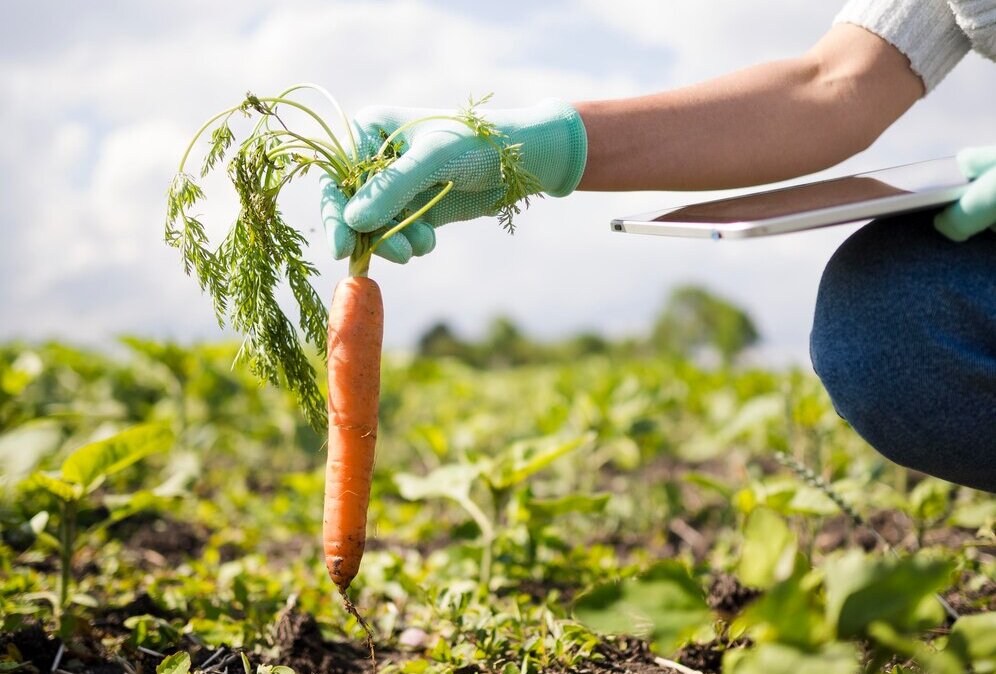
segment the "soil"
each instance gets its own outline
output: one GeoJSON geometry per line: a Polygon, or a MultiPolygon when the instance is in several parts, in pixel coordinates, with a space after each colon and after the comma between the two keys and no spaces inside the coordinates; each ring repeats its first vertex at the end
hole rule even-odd
{"type": "Polygon", "coordinates": [[[61,642],[57,639],[48,635],[40,625],[29,625],[15,632],[0,634],[0,652],[7,652],[10,645],[15,647],[20,654],[22,662],[29,662],[41,672],[50,672],[61,642]]]}
{"type": "Polygon", "coordinates": [[[129,617],[144,615],[150,615],[168,620],[174,617],[173,613],[159,606],[148,593],[142,592],[135,599],[120,607],[111,607],[104,610],[101,616],[94,621],[94,627],[105,628],[112,630],[119,628],[123,629],[124,623],[129,617]]]}
{"type": "MultiPolygon", "coordinates": [[[[899,551],[911,551],[923,547],[938,546],[957,549],[976,538],[973,530],[946,526],[933,528],[923,532],[922,541],[918,542],[916,529],[911,519],[903,513],[895,510],[878,510],[867,518],[868,526],[856,526],[848,517],[841,515],[827,518],[814,538],[814,549],[823,554],[847,547],[859,547],[867,552],[885,550],[884,546],[876,533],[891,547],[899,551]]],[[[996,555],[996,546],[982,546],[977,549],[983,554],[996,555]]]]}
{"type": "MultiPolygon", "coordinates": [[[[312,672],[336,674],[371,673],[389,663],[398,663],[423,655],[417,651],[402,652],[378,645],[376,668],[361,643],[324,640],[313,615],[292,609],[283,615],[276,629],[272,664],[288,665],[300,674],[312,672]]],[[[200,554],[211,532],[204,528],[154,513],[127,519],[115,527],[111,534],[123,541],[127,550],[150,563],[175,564],[200,554]]],[[[143,592],[128,603],[100,610],[87,630],[65,648],[59,668],[66,671],[112,674],[126,671],[122,665],[112,659],[100,641],[125,635],[124,623],[129,617],[148,614],[169,620],[177,617],[143,592]]],[[[716,528],[707,506],[698,516],[687,520],[676,518],[652,540],[622,532],[608,535],[599,542],[613,546],[624,560],[638,550],[664,558],[674,556],[680,550],[710,549],[716,528]]],[[[600,659],[575,666],[569,674],[678,674],[676,670],[657,663],[646,642],[626,637],[605,642],[596,647],[600,659]]],[[[61,642],[38,625],[30,624],[13,633],[0,633],[0,653],[12,646],[41,673],[50,671],[61,642]]],[[[825,553],[844,547],[858,546],[866,550],[881,549],[882,544],[869,528],[854,526],[844,515],[826,519],[813,540],[815,549],[825,553]]],[[[723,619],[730,621],[763,593],[759,590],[741,585],[734,576],[719,572],[712,577],[706,603],[723,619]]],[[[996,610],[996,582],[965,576],[944,596],[961,615],[996,610]]],[[[884,509],[871,514],[868,521],[890,545],[900,550],[917,547],[915,526],[903,513],[884,509]]],[[[672,659],[705,674],[720,673],[723,653],[729,648],[742,648],[746,643],[727,644],[720,642],[686,645],[672,659]]],[[[190,651],[195,669],[211,658],[207,672],[241,671],[239,651],[225,648],[210,651],[186,639],[172,648],[190,651]]],[[[975,538],[971,531],[941,526],[924,533],[922,544],[958,547],[975,538]]],[[[554,589],[568,600],[576,588],[567,583],[524,581],[512,589],[544,602],[554,589]]],[[[144,674],[153,672],[162,657],[125,646],[121,654],[129,666],[144,674]]],[[[223,558],[236,558],[244,552],[234,542],[225,547],[223,558]]],[[[472,665],[458,670],[457,674],[473,674],[484,670],[472,665]]],[[[80,560],[76,573],[89,573],[88,561],[80,560]]],[[[980,554],[996,554],[992,548],[978,547],[980,554]]]]}
{"type": "MultiPolygon", "coordinates": [[[[594,545],[604,545],[612,548],[619,559],[621,564],[625,564],[631,561],[634,552],[646,552],[652,557],[663,559],[677,557],[678,549],[670,540],[666,540],[661,536],[650,540],[646,537],[637,534],[617,531],[596,536],[590,541],[594,545]]],[[[668,538],[672,538],[669,533],[668,538]]]]}
{"type": "Polygon", "coordinates": [[[827,518],[814,539],[814,548],[823,554],[846,547],[858,547],[867,552],[875,550],[883,551],[885,547],[876,535],[876,531],[892,548],[909,549],[916,545],[913,523],[906,515],[894,510],[881,510],[873,513],[867,520],[870,526],[856,526],[845,514],[827,518]]]}
{"type": "Polygon", "coordinates": [[[534,602],[546,602],[553,591],[558,592],[557,602],[561,604],[569,604],[581,588],[579,585],[550,579],[523,579],[513,586],[500,588],[495,592],[498,597],[508,596],[516,593],[528,595],[534,602]]]}
{"type": "Polygon", "coordinates": [[[723,654],[728,650],[745,648],[751,645],[747,639],[741,639],[730,643],[726,643],[716,640],[703,644],[691,643],[681,648],[675,658],[677,662],[688,667],[706,674],[721,674],[723,654]]]}
{"type": "Polygon", "coordinates": [[[727,622],[737,615],[749,604],[762,595],[761,590],[744,586],[732,575],[724,573],[720,573],[713,577],[707,596],[707,605],[721,615],[727,622]]]}
{"type": "Polygon", "coordinates": [[[279,654],[272,663],[290,666],[299,674],[340,674],[374,671],[367,652],[347,643],[323,641],[317,622],[313,615],[292,609],[284,614],[278,624],[276,631],[276,646],[279,654]]]}
{"type": "Polygon", "coordinates": [[[178,564],[189,558],[195,558],[199,556],[210,534],[205,527],[151,513],[130,518],[115,527],[111,533],[125,541],[125,546],[148,562],[158,566],[178,564]]]}
{"type": "Polygon", "coordinates": [[[967,615],[984,612],[996,611],[996,580],[986,578],[979,586],[971,582],[972,577],[964,573],[955,587],[945,592],[943,596],[959,615],[967,615]]]}
{"type": "Polygon", "coordinates": [[[595,649],[602,659],[572,670],[572,674],[597,674],[608,673],[647,674],[678,674],[677,670],[656,664],[654,656],[651,652],[648,644],[641,640],[629,637],[618,637],[610,642],[606,641],[595,649]]]}

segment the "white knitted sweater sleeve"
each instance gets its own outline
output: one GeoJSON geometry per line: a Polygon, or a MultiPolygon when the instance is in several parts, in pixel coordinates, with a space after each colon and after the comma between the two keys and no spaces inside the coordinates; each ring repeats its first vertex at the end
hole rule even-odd
{"type": "Polygon", "coordinates": [[[834,24],[851,23],[864,28],[886,40],[907,56],[913,69],[923,81],[927,92],[931,92],[971,48],[971,42],[958,24],[951,6],[944,0],[849,0],[834,20],[834,24]]]}

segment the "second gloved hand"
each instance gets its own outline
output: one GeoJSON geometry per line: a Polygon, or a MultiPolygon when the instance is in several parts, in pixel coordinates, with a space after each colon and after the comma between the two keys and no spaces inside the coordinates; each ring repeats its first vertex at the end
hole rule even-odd
{"type": "Polygon", "coordinates": [[[963,241],[991,226],[996,232],[996,146],[965,149],[957,154],[957,159],[959,167],[965,176],[973,181],[959,201],[949,207],[935,217],[935,228],[953,241],[963,241]]]}
{"type": "Polygon", "coordinates": [[[401,232],[405,237],[393,236],[376,253],[396,262],[405,262],[413,255],[425,254],[435,245],[432,229],[443,224],[497,214],[506,189],[499,153],[494,144],[518,146],[522,167],[537,179],[523,193],[565,196],[575,189],[583,173],[587,152],[586,134],[579,114],[570,104],[550,99],[530,108],[480,111],[480,116],[504,135],[489,141],[461,122],[448,119],[429,120],[406,127],[407,123],[426,117],[459,115],[459,111],[387,107],[372,107],[361,110],[354,119],[361,155],[374,155],[386,136],[402,128],[395,140],[400,141],[400,158],[367,181],[342,209],[339,195],[330,195],[328,185],[324,196],[326,228],[337,260],[350,255],[356,232],[379,232],[403,215],[413,213],[435,196],[447,182],[453,181],[453,189],[417,221],[401,232]]]}

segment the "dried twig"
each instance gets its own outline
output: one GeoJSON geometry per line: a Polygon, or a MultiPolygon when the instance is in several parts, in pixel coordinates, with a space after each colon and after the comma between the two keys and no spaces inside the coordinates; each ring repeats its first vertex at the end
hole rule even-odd
{"type": "Polygon", "coordinates": [[[660,657],[655,657],[655,662],[658,666],[670,668],[680,672],[680,674],[703,674],[701,671],[690,668],[677,662],[660,657]]]}

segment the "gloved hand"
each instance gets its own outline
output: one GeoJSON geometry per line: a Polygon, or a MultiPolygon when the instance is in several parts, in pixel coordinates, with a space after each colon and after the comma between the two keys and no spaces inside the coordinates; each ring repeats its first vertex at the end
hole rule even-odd
{"type": "Polygon", "coordinates": [[[973,181],[959,201],[952,205],[935,217],[935,228],[950,239],[961,242],[991,226],[996,232],[996,146],[968,148],[958,153],[957,160],[960,169],[965,176],[973,181]]]}
{"type": "MultiPolygon", "coordinates": [[[[321,215],[328,242],[335,259],[340,260],[350,256],[355,246],[357,238],[356,231],[347,226],[343,213],[347,204],[347,199],[337,185],[327,174],[323,173],[320,179],[322,187],[321,215]]],[[[375,254],[391,261],[403,264],[413,256],[421,256],[431,251],[435,245],[435,235],[432,226],[422,220],[415,220],[395,235],[382,242],[376,249],[375,254]]],[[[377,234],[382,236],[394,223],[393,222],[378,229],[377,234]]]]}
{"type": "MultiPolygon", "coordinates": [[[[434,197],[448,180],[454,183],[452,190],[419,219],[377,248],[376,254],[399,263],[432,250],[435,244],[434,229],[446,223],[497,214],[497,203],[505,192],[497,149],[465,125],[454,120],[433,120],[414,125],[400,132],[401,157],[365,183],[343,208],[343,196],[329,180],[324,185],[323,218],[334,256],[339,260],[351,254],[356,232],[383,232],[398,219],[399,212],[413,213],[434,197]]],[[[571,193],[581,179],[587,155],[586,133],[580,115],[571,105],[550,98],[531,108],[481,111],[480,115],[507,137],[496,139],[499,144],[519,144],[523,167],[538,180],[528,194],[541,192],[558,197],[571,193]]],[[[433,115],[457,115],[456,111],[371,106],[360,111],[353,120],[361,155],[375,154],[383,142],[382,132],[389,134],[411,120],[433,115]]]]}

